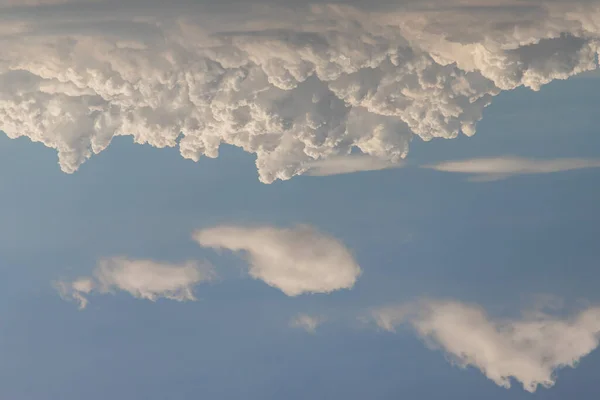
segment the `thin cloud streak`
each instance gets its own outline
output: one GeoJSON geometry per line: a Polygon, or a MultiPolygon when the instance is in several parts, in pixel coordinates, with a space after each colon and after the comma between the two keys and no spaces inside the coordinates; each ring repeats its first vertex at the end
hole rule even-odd
{"type": "Polygon", "coordinates": [[[394,163],[366,155],[348,155],[346,156],[332,157],[321,160],[305,163],[306,175],[315,176],[325,176],[347,174],[359,172],[376,171],[390,169],[400,168],[404,166],[404,162],[396,162],[394,163]]]}
{"type": "Polygon", "coordinates": [[[592,168],[600,168],[600,160],[596,159],[570,158],[561,158],[544,160],[515,157],[495,157],[491,158],[478,158],[444,162],[436,164],[422,166],[422,168],[426,168],[444,172],[467,174],[471,175],[470,180],[480,182],[499,180],[521,175],[526,175],[545,174],[592,168]]]}

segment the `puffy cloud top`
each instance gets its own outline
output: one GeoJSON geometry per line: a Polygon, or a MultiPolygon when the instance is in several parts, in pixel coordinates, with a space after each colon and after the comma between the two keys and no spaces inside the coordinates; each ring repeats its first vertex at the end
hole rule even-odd
{"type": "Polygon", "coordinates": [[[194,238],[201,246],[246,253],[250,267],[249,272],[251,276],[279,289],[289,296],[295,296],[305,293],[327,293],[341,289],[352,288],[361,272],[361,270],[349,250],[338,240],[322,233],[309,226],[298,226],[293,228],[259,227],[252,228],[239,226],[218,226],[195,232],[194,238]]]}
{"type": "Polygon", "coordinates": [[[355,149],[386,164],[397,163],[407,155],[410,139],[454,138],[461,133],[472,135],[483,110],[500,91],[526,86],[536,90],[543,84],[596,68],[600,28],[600,8],[591,2],[557,1],[538,3],[500,0],[498,6],[465,7],[446,2],[419,11],[424,2],[378,2],[368,11],[359,0],[355,6],[286,4],[216,5],[178,0],[171,3],[93,0],[59,0],[19,2],[1,0],[0,35],[0,128],[11,138],[24,136],[57,150],[61,170],[72,173],[93,154],[103,151],[117,135],[131,135],[136,142],[161,147],[178,146],[183,157],[198,161],[200,156],[217,157],[220,144],[235,145],[255,155],[260,180],[266,183],[304,173],[328,158],[345,156],[355,149]]]}

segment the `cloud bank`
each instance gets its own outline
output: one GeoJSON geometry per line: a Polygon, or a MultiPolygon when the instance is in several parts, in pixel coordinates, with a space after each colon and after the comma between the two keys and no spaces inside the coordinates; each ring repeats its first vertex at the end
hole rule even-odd
{"type": "Polygon", "coordinates": [[[518,175],[541,174],[561,172],[581,169],[600,168],[600,160],[594,159],[585,159],[571,158],[559,159],[539,160],[514,157],[496,157],[494,158],[480,158],[456,161],[445,162],[423,167],[441,171],[454,173],[471,174],[470,180],[482,182],[504,179],[518,175]]]}
{"type": "Polygon", "coordinates": [[[91,277],[81,277],[71,282],[60,281],[54,284],[63,298],[77,300],[80,309],[84,309],[88,303],[87,295],[94,292],[107,293],[118,291],[125,291],[137,298],[155,301],[159,298],[164,298],[179,301],[194,301],[193,287],[202,282],[210,280],[214,277],[214,273],[209,266],[190,261],[182,264],[175,264],[161,263],[150,260],[132,260],[118,257],[100,260],[91,277]]]}
{"type": "Polygon", "coordinates": [[[417,334],[433,347],[443,350],[450,358],[452,362],[461,367],[471,366],[477,368],[488,378],[500,386],[510,388],[512,378],[522,383],[524,389],[534,393],[539,385],[548,388],[555,384],[557,370],[566,367],[575,367],[578,361],[598,347],[600,338],[600,307],[591,307],[571,316],[563,317],[553,316],[538,311],[526,313],[520,319],[501,319],[490,316],[480,307],[453,301],[426,301],[418,304],[387,307],[373,311],[373,317],[380,328],[391,331],[397,326],[405,323],[410,324],[417,334]]]}
{"type": "Polygon", "coordinates": [[[220,226],[196,231],[192,237],[203,247],[228,250],[243,253],[249,264],[249,273],[253,278],[262,280],[269,285],[279,289],[290,297],[306,293],[329,293],[337,290],[352,288],[361,273],[361,269],[348,249],[338,240],[311,227],[303,225],[291,228],[227,226],[220,226]]]}
{"type": "Polygon", "coordinates": [[[61,170],[72,174],[91,156],[105,150],[115,136],[130,135],[135,142],[160,147],[178,147],[184,158],[217,157],[221,144],[234,145],[254,155],[260,180],[266,183],[311,171],[328,173],[338,158],[359,152],[386,165],[400,162],[407,154],[411,139],[453,138],[460,134],[473,135],[483,110],[499,92],[525,86],[535,90],[547,83],[596,68],[600,29],[600,8],[596,3],[581,1],[536,2],[512,0],[469,6],[452,1],[353,2],[354,6],[278,1],[248,3],[226,2],[220,5],[179,0],[163,4],[157,1],[57,0],[19,2],[1,0],[0,45],[0,129],[12,138],[23,136],[57,150],[61,170]]]}

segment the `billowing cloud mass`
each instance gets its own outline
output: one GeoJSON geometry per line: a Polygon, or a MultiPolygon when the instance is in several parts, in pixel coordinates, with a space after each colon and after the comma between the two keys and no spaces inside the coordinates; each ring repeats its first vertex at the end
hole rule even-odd
{"type": "Polygon", "coordinates": [[[293,318],[290,322],[290,326],[294,328],[302,329],[309,333],[316,333],[318,326],[325,322],[325,318],[318,316],[314,316],[306,314],[299,314],[293,318]]]}
{"type": "Polygon", "coordinates": [[[311,171],[328,173],[338,158],[359,152],[387,164],[400,162],[407,154],[411,139],[453,138],[460,134],[473,135],[483,110],[499,92],[523,86],[536,90],[546,83],[596,68],[600,31],[600,7],[594,1],[555,1],[541,2],[507,0],[478,4],[453,1],[354,1],[352,6],[295,2],[276,0],[260,3],[170,1],[48,0],[23,2],[0,0],[0,45],[0,129],[12,138],[24,136],[57,150],[61,170],[71,173],[90,157],[106,149],[116,135],[131,135],[134,141],[158,147],[178,147],[184,158],[217,157],[220,144],[231,144],[255,155],[260,180],[267,183],[311,171]]]}
{"type": "Polygon", "coordinates": [[[600,160],[594,159],[583,159],[573,158],[541,160],[512,157],[497,157],[493,158],[481,158],[455,161],[445,162],[424,167],[440,171],[467,174],[471,175],[470,180],[482,182],[504,179],[517,175],[542,174],[582,169],[595,168],[600,168],[600,160]]]}
{"type": "Polygon", "coordinates": [[[536,391],[538,385],[548,388],[555,384],[557,370],[566,367],[574,367],[580,359],[598,347],[600,338],[600,308],[592,307],[570,316],[562,317],[549,315],[539,311],[525,312],[521,318],[513,319],[504,319],[491,317],[480,307],[453,301],[427,301],[417,304],[388,307],[373,311],[373,316],[379,327],[392,332],[396,326],[407,323],[429,344],[444,351],[456,365],[463,367],[472,366],[479,370],[498,385],[509,388],[513,378],[522,383],[524,389],[530,392],[536,391]]]}
{"type": "Polygon", "coordinates": [[[327,293],[338,290],[352,288],[361,272],[360,268],[350,251],[337,239],[304,225],[291,228],[227,226],[219,226],[194,232],[194,238],[201,246],[218,249],[225,249],[235,252],[242,252],[246,257],[249,264],[249,273],[253,278],[262,280],[269,285],[279,289],[289,296],[296,296],[305,293],[327,293]]]}
{"type": "Polygon", "coordinates": [[[194,301],[193,286],[213,278],[214,274],[210,266],[190,261],[182,264],[175,264],[161,263],[150,260],[132,260],[118,257],[100,260],[91,277],[81,277],[71,282],[65,281],[54,282],[56,287],[63,298],[77,301],[81,310],[89,304],[86,296],[94,292],[107,293],[118,291],[125,291],[137,298],[155,301],[159,298],[164,298],[179,301],[194,301]]]}

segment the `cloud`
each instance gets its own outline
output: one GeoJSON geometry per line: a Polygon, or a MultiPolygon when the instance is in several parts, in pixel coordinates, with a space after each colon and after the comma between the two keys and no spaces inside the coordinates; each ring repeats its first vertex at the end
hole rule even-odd
{"type": "Polygon", "coordinates": [[[313,316],[306,314],[299,314],[293,318],[290,322],[291,327],[305,330],[306,332],[314,334],[319,326],[326,320],[322,317],[317,316],[313,316]]]}
{"type": "Polygon", "coordinates": [[[390,332],[395,332],[395,327],[406,322],[411,315],[415,310],[415,305],[411,304],[407,304],[405,305],[396,305],[378,308],[371,311],[371,315],[378,327],[390,332]]]}
{"type": "Polygon", "coordinates": [[[494,158],[480,158],[446,162],[423,167],[440,171],[456,173],[468,174],[472,175],[471,180],[476,181],[490,181],[504,179],[517,175],[540,174],[553,173],[581,169],[600,168],[600,160],[594,159],[587,159],[571,158],[540,160],[514,157],[496,157],[494,158]]]}
{"type": "Polygon", "coordinates": [[[449,357],[452,362],[461,367],[471,366],[477,368],[488,378],[500,386],[507,388],[511,386],[510,377],[522,383],[524,389],[534,393],[539,385],[548,388],[555,384],[557,370],[566,367],[575,367],[579,360],[598,347],[600,336],[600,308],[592,307],[570,316],[559,317],[550,315],[537,310],[524,313],[521,318],[496,318],[489,315],[480,307],[453,301],[426,301],[421,303],[382,308],[373,312],[373,317],[380,328],[391,331],[397,326],[404,323],[410,324],[419,336],[433,347],[443,350],[449,357]]]}
{"type": "Polygon", "coordinates": [[[91,278],[85,278],[81,277],[72,282],[60,281],[54,282],[55,287],[63,298],[67,300],[75,300],[79,305],[79,309],[81,310],[86,308],[88,304],[88,300],[86,296],[94,290],[95,284],[91,278]]]}
{"type": "Polygon", "coordinates": [[[249,265],[249,273],[253,278],[262,280],[269,285],[279,289],[289,296],[296,296],[305,293],[327,293],[338,290],[352,288],[362,271],[350,251],[337,239],[320,232],[309,226],[302,225],[291,228],[226,226],[221,226],[195,231],[194,238],[201,246],[218,249],[225,249],[235,252],[242,252],[247,258],[249,265]]]}
{"type": "Polygon", "coordinates": [[[91,277],[81,277],[71,282],[65,281],[56,281],[55,286],[63,298],[77,301],[81,310],[89,304],[86,296],[94,292],[107,293],[118,291],[125,291],[137,298],[155,301],[159,298],[164,298],[179,301],[194,301],[193,287],[198,284],[212,279],[214,275],[211,267],[190,261],[182,264],[174,264],[162,263],[150,260],[132,260],[119,257],[100,260],[91,277]]]}
{"type": "Polygon", "coordinates": [[[306,174],[313,176],[325,176],[351,173],[365,171],[373,171],[403,167],[403,163],[393,163],[370,156],[358,155],[349,155],[345,156],[332,157],[322,160],[308,162],[304,164],[307,170],[306,174]]]}
{"type": "Polygon", "coordinates": [[[369,2],[357,0],[348,5],[275,0],[248,5],[233,1],[216,4],[178,0],[169,3],[101,0],[32,0],[25,7],[14,1],[1,1],[0,32],[0,127],[10,138],[25,137],[57,150],[61,170],[71,174],[93,155],[105,150],[115,136],[128,135],[136,142],[159,147],[178,147],[184,158],[217,157],[221,144],[233,145],[255,155],[260,181],[267,183],[311,171],[323,171],[357,150],[388,165],[398,163],[407,156],[411,139],[454,138],[460,134],[473,135],[483,110],[499,92],[523,86],[538,90],[542,85],[596,68],[600,29],[600,8],[592,2],[579,1],[525,2],[500,0],[493,5],[468,6],[461,2],[433,1],[369,2]]]}

